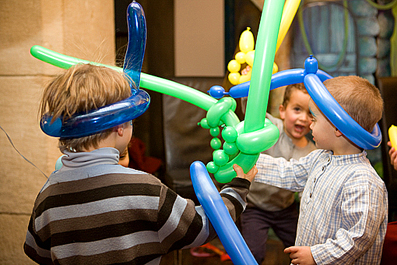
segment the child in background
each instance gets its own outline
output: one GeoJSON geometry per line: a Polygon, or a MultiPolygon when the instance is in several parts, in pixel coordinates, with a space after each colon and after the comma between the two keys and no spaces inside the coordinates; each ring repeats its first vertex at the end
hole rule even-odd
{"type": "MultiPolygon", "coordinates": [[[[269,229],[272,228],[276,234],[281,240],[285,247],[294,246],[298,216],[297,205],[295,201],[294,192],[259,182],[252,182],[249,193],[247,196],[248,205],[241,217],[241,224],[242,234],[255,258],[259,265],[262,263],[265,257],[266,251],[266,245],[269,229]]],[[[265,115],[271,122],[277,126],[280,132],[280,136],[276,144],[269,149],[263,152],[274,157],[282,157],[288,160],[292,158],[297,159],[306,155],[316,149],[314,143],[309,140],[306,136],[310,131],[310,126],[312,117],[309,110],[309,103],[310,97],[302,82],[297,84],[288,85],[285,90],[283,102],[279,109],[281,120],[268,114],[265,115]]]]}
{"type": "Polygon", "coordinates": [[[119,164],[125,167],[128,167],[130,158],[129,157],[128,146],[124,149],[125,150],[120,153],[119,160],[118,164],[119,164]]]}
{"type": "MultiPolygon", "coordinates": [[[[366,156],[366,152],[346,138],[322,113],[311,99],[309,105],[313,118],[311,126],[313,138],[318,149],[298,160],[291,159],[290,161],[261,154],[257,164],[259,172],[255,180],[298,192],[303,191],[300,205],[299,218],[295,246],[286,248],[284,252],[289,253],[293,264],[379,264],[381,259],[383,243],[386,231],[388,207],[387,191],[384,183],[373,168],[366,156]]],[[[366,80],[356,76],[345,76],[324,80],[324,85],[345,111],[367,131],[371,132],[382,116],[383,106],[383,101],[378,89],[366,80]]]]}
{"type": "MultiPolygon", "coordinates": [[[[132,136],[132,122],[127,122],[98,133],[81,138],[59,138],[59,148],[66,156],[62,158],[63,167],[52,173],[36,199],[27,232],[24,251],[32,260],[42,264],[160,264],[161,256],[173,250],[201,245],[215,237],[215,232],[201,206],[196,207],[193,201],[182,198],[150,174],[119,165],[119,155],[125,150],[132,136]]],[[[129,97],[132,92],[124,75],[109,68],[86,64],[75,66],[56,78],[46,87],[41,103],[41,115],[51,113],[55,119],[63,116],[65,120],[74,115],[114,103],[129,97]]],[[[220,193],[232,217],[236,220],[245,207],[245,202],[250,183],[256,173],[256,166],[245,175],[240,166],[234,165],[238,176],[223,188],[220,193]]]]}

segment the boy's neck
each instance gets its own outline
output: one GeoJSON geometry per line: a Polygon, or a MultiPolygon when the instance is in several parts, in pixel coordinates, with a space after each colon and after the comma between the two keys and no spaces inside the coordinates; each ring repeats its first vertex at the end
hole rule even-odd
{"type": "Polygon", "coordinates": [[[115,132],[112,132],[107,138],[103,139],[98,142],[97,147],[92,146],[92,145],[85,149],[82,150],[85,152],[90,152],[100,148],[109,147],[116,148],[116,136],[117,136],[115,132]]]}
{"type": "Polygon", "coordinates": [[[344,137],[340,137],[335,143],[333,150],[332,148],[333,154],[334,155],[349,155],[358,154],[362,152],[363,150],[359,147],[346,138],[344,137]]]}

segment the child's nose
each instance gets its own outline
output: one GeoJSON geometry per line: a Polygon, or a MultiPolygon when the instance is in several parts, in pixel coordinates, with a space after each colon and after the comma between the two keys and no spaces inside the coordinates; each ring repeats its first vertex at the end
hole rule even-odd
{"type": "Polygon", "coordinates": [[[300,116],[300,118],[303,122],[304,121],[311,123],[311,118],[309,114],[305,112],[302,112],[300,116]]]}

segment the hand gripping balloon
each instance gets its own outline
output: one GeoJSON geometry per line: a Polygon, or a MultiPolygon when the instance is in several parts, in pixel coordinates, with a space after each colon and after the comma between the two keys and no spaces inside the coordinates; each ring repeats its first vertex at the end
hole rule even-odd
{"type": "Polygon", "coordinates": [[[265,118],[266,111],[269,92],[277,39],[284,3],[281,1],[265,1],[261,18],[256,46],[246,111],[245,120],[238,124],[225,124],[226,126],[222,133],[225,142],[223,146],[225,150],[218,150],[219,142],[216,136],[219,131],[218,126],[223,125],[220,121],[224,111],[230,107],[235,109],[235,107],[231,102],[230,98],[223,98],[213,107],[214,111],[210,109],[207,114],[206,118],[202,120],[201,125],[205,128],[209,128],[215,138],[212,143],[212,147],[216,149],[213,153],[213,162],[207,163],[207,168],[209,172],[214,174],[217,181],[224,183],[228,182],[236,175],[231,165],[236,164],[241,165],[246,173],[256,162],[261,152],[271,147],[278,139],[279,133],[278,128],[265,118]]]}
{"type": "MultiPolygon", "coordinates": [[[[132,95],[128,98],[119,102],[98,109],[87,113],[81,113],[69,119],[63,120],[61,117],[53,121],[50,113],[45,114],[40,121],[41,128],[46,134],[56,137],[81,137],[91,135],[129,121],[135,119],[146,111],[150,103],[150,97],[145,91],[139,89],[140,77],[146,41],[146,23],[143,9],[139,3],[133,2],[128,6],[127,17],[129,33],[129,40],[123,69],[125,74],[129,77],[132,95]]],[[[32,47],[31,53],[40,52],[39,47],[32,47]]]]}
{"type": "MultiPolygon", "coordinates": [[[[257,264],[240,233],[230,217],[217,191],[204,168],[202,164],[198,162],[194,162],[191,166],[191,175],[194,188],[197,196],[223,244],[234,264],[257,264]]],[[[250,125],[240,123],[233,127],[226,126],[222,132],[222,135],[225,140],[224,147],[224,151],[218,150],[214,151],[214,163],[207,166],[208,171],[212,167],[216,170],[218,166],[224,164],[229,159],[233,157],[237,149],[247,147],[247,152],[252,151],[263,151],[261,150],[255,150],[255,141],[263,139],[262,135],[252,135],[247,138],[256,138],[251,144],[244,144],[238,147],[237,146],[238,139],[242,139],[246,131],[250,132],[257,121],[259,127],[263,126],[263,121],[265,120],[265,128],[271,128],[270,124],[266,125],[267,120],[262,116],[257,120],[254,118],[250,121],[250,125]],[[230,158],[226,157],[230,154],[230,158]]],[[[225,98],[217,103],[213,108],[216,111],[209,110],[207,114],[207,118],[202,120],[201,125],[210,128],[211,135],[215,137],[219,134],[219,130],[216,126],[220,124],[220,118],[213,113],[223,113],[227,107],[236,108],[233,102],[229,98],[225,98]]],[[[267,28],[272,26],[270,21],[264,19],[264,17],[270,17],[269,12],[273,12],[277,13],[280,9],[279,3],[269,1],[265,1],[261,20],[259,35],[261,39],[263,33],[261,27],[267,28]]],[[[257,91],[263,86],[251,86],[248,98],[248,104],[258,96],[262,96],[260,103],[267,102],[269,82],[267,85],[260,80],[258,83],[263,84],[265,89],[262,94],[257,91]]],[[[264,61],[256,59],[254,68],[258,67],[260,73],[266,69],[270,76],[271,65],[264,66],[264,61]]],[[[256,50],[257,52],[261,49],[271,49],[272,42],[266,39],[265,44],[257,44],[256,50]]],[[[211,142],[212,148],[217,149],[220,145],[220,139],[211,142]]],[[[270,59],[272,55],[260,56],[256,54],[255,57],[270,59]]],[[[258,113],[266,111],[266,106],[262,110],[260,105],[253,105],[259,108],[258,113]]],[[[256,78],[260,79],[254,71],[252,78],[255,85],[256,78]]],[[[252,108],[245,115],[255,115],[252,108]]],[[[277,15],[272,18],[274,23],[279,22],[277,15]]],[[[273,131],[277,131],[277,136],[273,135],[268,138],[278,139],[278,130],[273,131]]],[[[257,157],[254,153],[252,158],[248,158],[256,162],[257,157]]],[[[239,164],[237,159],[233,159],[231,163],[235,162],[239,164]]],[[[274,61],[274,50],[272,50],[273,56],[272,61],[274,61]]],[[[242,156],[243,150],[238,156],[242,156]]]]}

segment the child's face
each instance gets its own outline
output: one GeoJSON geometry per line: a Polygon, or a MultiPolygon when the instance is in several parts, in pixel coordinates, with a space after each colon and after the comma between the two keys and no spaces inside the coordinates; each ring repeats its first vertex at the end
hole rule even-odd
{"type": "Polygon", "coordinates": [[[127,146],[124,151],[120,154],[119,163],[121,165],[125,167],[128,167],[129,165],[129,159],[128,146],[127,146]]]}
{"type": "Polygon", "coordinates": [[[313,139],[316,145],[316,147],[320,149],[333,150],[332,144],[335,140],[336,136],[335,135],[336,128],[329,121],[318,108],[312,100],[310,100],[309,105],[310,110],[312,114],[313,118],[310,128],[312,131],[313,139]]]}
{"type": "Polygon", "coordinates": [[[285,108],[282,104],[279,109],[280,113],[280,116],[283,121],[285,133],[292,139],[295,140],[299,140],[304,137],[310,132],[310,126],[312,117],[309,108],[309,104],[310,96],[306,93],[299,90],[293,90],[291,94],[290,100],[285,108]]]}

